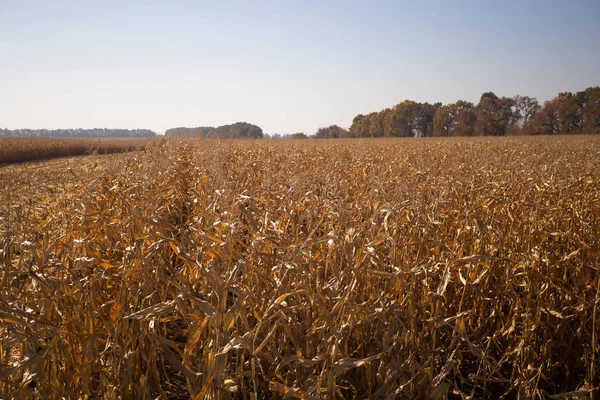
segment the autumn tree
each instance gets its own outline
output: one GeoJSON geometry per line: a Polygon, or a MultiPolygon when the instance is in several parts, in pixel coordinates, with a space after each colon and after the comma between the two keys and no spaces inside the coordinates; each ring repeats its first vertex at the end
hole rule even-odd
{"type": "Polygon", "coordinates": [[[351,129],[343,132],[351,137],[415,137],[438,136],[499,136],[516,134],[600,133],[600,87],[591,87],[575,94],[567,92],[560,93],[557,97],[541,106],[536,98],[518,95],[511,98],[497,96],[493,91],[483,93],[477,106],[467,101],[461,101],[443,106],[439,103],[421,103],[410,100],[406,100],[389,109],[364,115],[360,114],[353,119],[351,129]]]}
{"type": "Polygon", "coordinates": [[[351,137],[348,131],[336,125],[330,125],[332,126],[319,128],[315,135],[316,138],[338,138],[351,137]]]}
{"type": "Polygon", "coordinates": [[[366,122],[365,129],[363,133],[362,137],[384,137],[384,130],[383,126],[382,113],[373,112],[366,116],[366,122]]]}
{"type": "Polygon", "coordinates": [[[573,100],[577,106],[579,113],[579,133],[600,133],[600,87],[590,87],[582,91],[577,93],[573,96],[573,100]]]}
{"type": "Polygon", "coordinates": [[[561,92],[558,96],[551,100],[546,102],[543,107],[534,119],[534,128],[536,133],[553,135],[558,134],[570,134],[579,132],[581,125],[581,114],[580,109],[572,93],[568,92],[561,92]]]}
{"type": "MultiPolygon", "coordinates": [[[[433,136],[458,136],[455,131],[460,122],[464,125],[468,123],[475,123],[467,118],[467,114],[463,114],[465,110],[473,110],[474,106],[473,103],[461,100],[460,100],[455,103],[437,108],[433,120],[433,136]]],[[[466,134],[466,126],[461,126],[461,132],[466,134]]]]}
{"type": "Polygon", "coordinates": [[[430,104],[426,102],[424,103],[418,103],[414,117],[414,130],[415,136],[420,137],[428,137],[433,136],[433,123],[435,114],[437,110],[441,107],[441,103],[430,104]]]}
{"type": "Polygon", "coordinates": [[[560,133],[560,126],[557,109],[556,103],[552,100],[544,103],[544,105],[541,109],[535,116],[532,122],[533,133],[537,134],[554,135],[560,133]]]}
{"type": "Polygon", "coordinates": [[[541,107],[536,98],[527,96],[520,96],[518,95],[512,98],[514,103],[511,125],[509,128],[513,134],[531,134],[533,120],[536,114],[540,111],[541,107]]]}
{"type": "Polygon", "coordinates": [[[363,114],[359,114],[353,119],[352,124],[349,130],[353,137],[362,137],[364,132],[364,126],[366,122],[365,117],[363,114]]]}
{"type": "Polygon", "coordinates": [[[365,115],[360,115],[355,117],[349,131],[351,137],[380,137],[384,136],[384,130],[385,110],[381,112],[375,112],[365,115]]]}
{"type": "Polygon", "coordinates": [[[418,103],[411,100],[406,100],[393,107],[389,115],[387,125],[388,127],[387,131],[389,136],[400,137],[414,137],[415,119],[417,112],[418,103]]]}
{"type": "Polygon", "coordinates": [[[474,133],[478,136],[502,136],[506,134],[507,127],[514,119],[513,108],[514,104],[514,100],[509,98],[499,98],[492,92],[487,92],[482,95],[479,103],[476,108],[477,117],[475,122],[474,133]]]}
{"type": "Polygon", "coordinates": [[[454,130],[454,136],[473,136],[475,133],[475,125],[477,118],[477,113],[474,107],[466,107],[458,113],[456,126],[454,130]]]}

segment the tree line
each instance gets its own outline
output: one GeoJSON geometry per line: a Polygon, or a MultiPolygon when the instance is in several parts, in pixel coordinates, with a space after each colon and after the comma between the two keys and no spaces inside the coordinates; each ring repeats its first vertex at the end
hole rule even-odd
{"type": "Polygon", "coordinates": [[[307,136],[305,133],[301,132],[296,132],[298,133],[288,134],[287,133],[281,134],[277,133],[269,135],[270,134],[264,134],[264,138],[267,139],[281,140],[296,139],[307,139],[311,136],[307,136]]]}
{"type": "Polygon", "coordinates": [[[0,129],[0,136],[19,137],[75,137],[79,138],[84,137],[105,138],[135,138],[152,137],[156,136],[156,133],[147,129],[110,129],[104,128],[80,129],[57,129],[53,130],[43,129],[15,129],[17,130],[0,129]]]}
{"type": "Polygon", "coordinates": [[[244,122],[238,122],[233,124],[216,127],[206,127],[186,128],[182,127],[169,129],[165,132],[165,136],[170,137],[181,137],[194,138],[198,137],[226,139],[243,138],[263,138],[263,132],[261,128],[252,124],[244,122]]]}
{"type": "Polygon", "coordinates": [[[421,103],[410,100],[406,100],[391,108],[365,115],[360,114],[353,119],[351,127],[347,130],[336,125],[320,128],[314,136],[320,138],[385,137],[472,136],[497,136],[512,135],[600,133],[600,87],[590,87],[577,93],[564,92],[541,105],[536,98],[527,96],[499,97],[492,92],[483,93],[477,105],[463,100],[445,106],[440,103],[421,103]]]}

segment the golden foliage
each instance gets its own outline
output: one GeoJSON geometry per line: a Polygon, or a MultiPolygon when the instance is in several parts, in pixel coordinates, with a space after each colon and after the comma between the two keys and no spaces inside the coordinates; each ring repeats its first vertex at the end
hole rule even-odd
{"type": "Polygon", "coordinates": [[[346,398],[500,398],[586,397],[597,389],[600,229],[600,150],[598,137],[255,142],[185,141],[156,141],[143,152],[128,157],[119,171],[105,170],[61,187],[52,198],[32,204],[17,218],[15,209],[5,210],[0,265],[0,397],[31,398],[346,398]]]}

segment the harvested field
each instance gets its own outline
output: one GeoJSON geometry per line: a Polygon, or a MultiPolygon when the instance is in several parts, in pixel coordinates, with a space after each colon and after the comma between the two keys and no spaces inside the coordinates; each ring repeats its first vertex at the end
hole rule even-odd
{"type": "Polygon", "coordinates": [[[0,164],[14,163],[81,155],[120,153],[144,148],[149,139],[127,139],[109,138],[105,139],[81,138],[62,138],[0,137],[0,164]]]}
{"type": "MultiPolygon", "coordinates": [[[[566,398],[598,396],[600,272],[600,136],[561,137],[298,141],[155,141],[142,152],[112,156],[119,168],[73,170],[73,180],[66,183],[64,165],[57,167],[59,186],[49,178],[32,182],[17,206],[1,209],[0,267],[0,398],[241,398],[359,398],[566,398]]],[[[1,180],[27,180],[32,171],[0,168],[1,180]]],[[[9,203],[15,187],[5,183],[0,202],[9,203]]]]}

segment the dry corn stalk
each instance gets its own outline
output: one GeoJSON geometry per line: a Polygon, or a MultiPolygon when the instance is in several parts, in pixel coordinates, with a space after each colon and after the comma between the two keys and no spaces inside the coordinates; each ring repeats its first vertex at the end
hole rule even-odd
{"type": "MultiPolygon", "coordinates": [[[[2,210],[4,240],[0,252],[0,397],[31,398],[366,398],[587,398],[597,392],[600,211],[600,150],[598,137],[299,142],[158,141],[114,171],[77,173],[51,197],[2,210]]],[[[42,184],[31,193],[48,191],[42,184]]]]}

